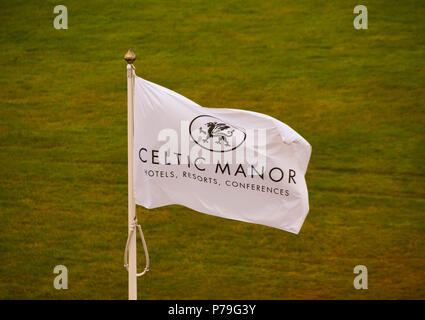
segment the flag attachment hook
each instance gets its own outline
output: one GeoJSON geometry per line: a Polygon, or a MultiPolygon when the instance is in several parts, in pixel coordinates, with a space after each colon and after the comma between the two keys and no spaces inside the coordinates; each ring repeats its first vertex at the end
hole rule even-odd
{"type": "Polygon", "coordinates": [[[128,236],[125,249],[124,256],[124,267],[128,270],[129,265],[128,264],[128,252],[130,241],[135,233],[136,233],[136,227],[139,231],[139,233],[142,241],[145,258],[146,263],[145,268],[142,273],[136,273],[137,277],[141,277],[142,276],[148,271],[149,271],[150,262],[149,255],[148,251],[143,232],[141,226],[138,222],[136,216],[130,226],[130,233],[128,236]]]}

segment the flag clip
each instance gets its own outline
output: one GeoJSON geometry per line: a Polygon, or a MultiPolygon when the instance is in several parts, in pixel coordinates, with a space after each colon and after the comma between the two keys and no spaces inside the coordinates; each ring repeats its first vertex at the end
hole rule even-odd
{"type": "Polygon", "coordinates": [[[136,228],[140,231],[139,232],[142,241],[146,264],[145,269],[140,273],[136,273],[137,277],[140,277],[144,275],[149,269],[150,264],[149,255],[147,247],[142,229],[140,223],[139,225],[136,216],[135,218],[131,225],[130,226],[130,233],[128,236],[124,254],[124,266],[127,270],[127,272],[129,268],[128,261],[128,251],[130,242],[135,232],[136,228]]]}

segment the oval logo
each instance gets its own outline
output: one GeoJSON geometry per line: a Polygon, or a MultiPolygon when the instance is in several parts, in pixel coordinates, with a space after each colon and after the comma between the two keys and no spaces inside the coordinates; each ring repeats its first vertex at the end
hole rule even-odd
{"type": "Polygon", "coordinates": [[[189,127],[189,132],[192,139],[203,148],[215,152],[225,152],[234,150],[243,144],[246,138],[246,134],[243,129],[229,124],[215,117],[207,115],[201,115],[192,120],[189,127]]]}

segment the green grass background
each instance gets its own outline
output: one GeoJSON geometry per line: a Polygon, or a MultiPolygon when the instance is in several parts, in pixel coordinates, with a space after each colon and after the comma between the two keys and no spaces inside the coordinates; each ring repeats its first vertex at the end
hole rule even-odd
{"type": "MultiPolygon", "coordinates": [[[[272,228],[208,216],[177,205],[152,210],[137,209],[151,255],[151,271],[138,282],[140,299],[425,299],[425,187],[424,147],[425,93],[425,5],[424,1],[255,1],[251,0],[171,1],[40,1],[0,1],[0,299],[127,299],[127,273],[123,267],[123,254],[127,233],[126,66],[123,56],[130,46],[137,53],[136,70],[138,75],[178,92],[206,107],[242,108],[268,114],[290,125],[311,143],[313,151],[307,175],[311,212],[298,236],[272,228]],[[60,291],[53,289],[53,267],[59,264],[67,265],[69,273],[69,289],[60,291]],[[369,290],[355,290],[353,268],[359,264],[367,265],[369,272],[369,290]],[[369,11],[369,30],[355,30],[353,8],[358,4],[366,5],[369,11]],[[59,4],[68,6],[69,30],[55,30],[53,8],[59,4]]],[[[139,253],[139,266],[144,265],[143,256],[139,253]]]]}

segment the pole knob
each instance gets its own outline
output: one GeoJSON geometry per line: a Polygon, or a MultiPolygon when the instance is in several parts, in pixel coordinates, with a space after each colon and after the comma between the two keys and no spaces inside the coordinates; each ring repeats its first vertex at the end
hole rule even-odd
{"type": "Polygon", "coordinates": [[[129,64],[134,64],[132,63],[136,60],[136,56],[135,54],[132,50],[131,48],[130,48],[125,55],[124,58],[127,62],[129,64]]]}

